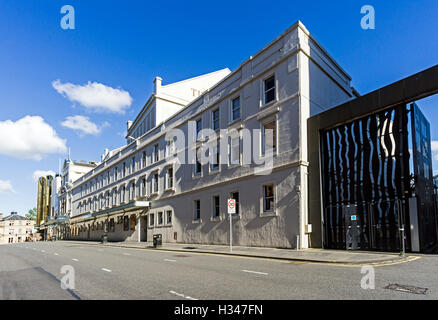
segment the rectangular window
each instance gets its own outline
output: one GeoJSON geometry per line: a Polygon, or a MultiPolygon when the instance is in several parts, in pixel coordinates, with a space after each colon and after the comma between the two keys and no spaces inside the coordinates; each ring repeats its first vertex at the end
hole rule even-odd
{"type": "Polygon", "coordinates": [[[158,212],[157,219],[158,220],[157,223],[158,225],[162,225],[163,223],[163,212],[158,212]]]}
{"type": "Polygon", "coordinates": [[[175,154],[175,150],[174,143],[173,139],[169,140],[168,139],[166,146],[166,157],[167,157],[171,156],[175,154]]]}
{"type": "Polygon", "coordinates": [[[231,105],[231,121],[232,121],[236,120],[240,118],[240,97],[236,97],[238,98],[233,99],[231,105]]]}
{"type": "Polygon", "coordinates": [[[145,168],[146,166],[146,151],[143,151],[142,154],[142,168],[145,168]]]}
{"type": "Polygon", "coordinates": [[[118,181],[117,180],[118,176],[117,178],[118,169],[116,166],[114,169],[114,181],[118,181]]]}
{"type": "Polygon", "coordinates": [[[239,211],[240,207],[239,196],[239,192],[231,192],[230,194],[230,198],[235,200],[236,202],[236,215],[239,215],[240,209],[239,211]]]}
{"type": "Polygon", "coordinates": [[[195,154],[196,159],[195,168],[195,173],[196,175],[201,174],[202,167],[199,157],[200,150],[198,147],[196,150],[196,156],[195,154]]]}
{"type": "Polygon", "coordinates": [[[152,213],[150,214],[149,215],[149,224],[150,226],[154,226],[155,221],[154,220],[154,214],[152,213]]]}
{"type": "Polygon", "coordinates": [[[220,217],[220,197],[218,196],[214,196],[213,199],[213,218],[217,218],[220,217]]]}
{"type": "Polygon", "coordinates": [[[274,120],[270,122],[263,125],[262,140],[262,152],[263,154],[271,152],[274,154],[276,153],[276,121],[274,120]]]}
{"type": "Polygon", "coordinates": [[[159,160],[159,151],[158,144],[154,145],[154,155],[153,153],[154,158],[154,162],[158,162],[159,160]]]}
{"type": "Polygon", "coordinates": [[[264,80],[264,104],[266,104],[270,102],[275,100],[275,76],[272,76],[264,80]]]}
{"type": "Polygon", "coordinates": [[[198,119],[196,122],[196,140],[199,140],[201,138],[200,135],[199,135],[202,129],[202,119],[198,119]]]}
{"type": "Polygon", "coordinates": [[[219,108],[213,111],[212,112],[212,129],[214,130],[218,130],[219,128],[220,123],[219,122],[219,108]]]}
{"type": "Polygon", "coordinates": [[[126,198],[125,197],[125,188],[126,190],[125,186],[122,186],[121,190],[120,201],[122,203],[124,203],[126,198]]]}
{"type": "Polygon", "coordinates": [[[135,172],[135,157],[132,157],[131,164],[131,174],[135,172]]]}
{"type": "Polygon", "coordinates": [[[146,179],[144,176],[142,179],[142,195],[145,196],[146,196],[146,179]]]}
{"type": "Polygon", "coordinates": [[[264,205],[263,210],[265,212],[272,212],[274,209],[274,188],[272,184],[267,185],[263,186],[264,197],[263,201],[264,205]]]}
{"type": "Polygon", "coordinates": [[[240,164],[240,137],[231,137],[230,142],[230,165],[236,165],[240,164]]]}
{"type": "Polygon", "coordinates": [[[200,200],[195,200],[194,203],[195,210],[194,215],[194,220],[196,221],[200,220],[200,200]]]}
{"type": "Polygon", "coordinates": [[[111,218],[109,224],[109,232],[115,232],[115,223],[114,218],[111,218]]]}
{"type": "Polygon", "coordinates": [[[173,188],[173,168],[171,167],[167,169],[167,189],[169,189],[173,188]]]}
{"type": "Polygon", "coordinates": [[[126,171],[126,165],[127,164],[123,163],[122,178],[125,177],[126,171]]]}
{"type": "Polygon", "coordinates": [[[158,173],[155,173],[154,175],[153,173],[152,189],[152,193],[157,193],[158,191],[158,182],[159,176],[158,178],[158,173]]]}
{"type": "Polygon", "coordinates": [[[210,160],[211,162],[211,170],[215,170],[219,168],[220,158],[220,153],[219,144],[214,148],[213,153],[213,154],[210,160]]]}
{"type": "Polygon", "coordinates": [[[169,210],[167,211],[166,212],[166,220],[167,218],[166,222],[168,225],[172,223],[172,212],[173,211],[169,210]]]}

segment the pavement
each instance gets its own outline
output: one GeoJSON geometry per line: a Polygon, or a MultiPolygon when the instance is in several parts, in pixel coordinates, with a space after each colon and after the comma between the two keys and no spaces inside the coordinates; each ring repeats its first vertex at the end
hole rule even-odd
{"type": "Polygon", "coordinates": [[[161,246],[154,248],[152,242],[110,242],[103,244],[99,241],[58,241],[61,242],[66,242],[82,244],[119,247],[180,252],[185,252],[226,255],[271,259],[305,262],[356,265],[371,265],[403,262],[412,260],[416,256],[406,255],[402,257],[397,253],[386,253],[376,252],[354,251],[316,249],[308,249],[300,250],[269,248],[255,247],[233,246],[231,253],[229,246],[219,245],[188,244],[174,243],[165,243],[161,246]]]}

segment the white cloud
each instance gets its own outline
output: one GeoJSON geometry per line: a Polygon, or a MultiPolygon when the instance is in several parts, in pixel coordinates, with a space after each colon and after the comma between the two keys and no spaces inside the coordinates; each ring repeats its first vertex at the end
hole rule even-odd
{"type": "Polygon", "coordinates": [[[13,157],[29,159],[40,160],[46,155],[56,153],[65,153],[67,149],[66,146],[66,140],[59,137],[54,129],[50,125],[46,123],[42,117],[38,116],[26,116],[14,122],[10,120],[0,121],[0,153],[13,157]]]}
{"type": "Polygon", "coordinates": [[[45,170],[35,170],[33,174],[33,178],[36,182],[41,177],[45,177],[49,175],[54,176],[55,176],[55,172],[51,170],[43,171],[45,170]]]}
{"type": "Polygon", "coordinates": [[[431,147],[433,152],[438,152],[438,141],[436,140],[432,140],[431,143],[431,147]]]}
{"type": "Polygon", "coordinates": [[[79,103],[85,107],[97,111],[104,111],[118,113],[124,113],[125,109],[129,108],[133,100],[129,93],[121,89],[116,89],[97,82],[89,82],[85,85],[77,85],[70,83],[62,83],[58,80],[52,82],[53,88],[59,93],[67,97],[70,101],[79,103]]]}
{"type": "Polygon", "coordinates": [[[10,182],[11,181],[6,181],[0,180],[0,193],[1,193],[9,192],[16,193],[13,188],[10,182]]]}
{"type": "Polygon", "coordinates": [[[109,126],[109,122],[104,122],[103,124],[99,126],[89,120],[89,118],[84,116],[78,115],[74,115],[76,116],[69,116],[60,124],[63,126],[71,129],[76,130],[81,132],[81,135],[91,134],[92,135],[97,135],[101,132],[103,128],[109,126]]]}

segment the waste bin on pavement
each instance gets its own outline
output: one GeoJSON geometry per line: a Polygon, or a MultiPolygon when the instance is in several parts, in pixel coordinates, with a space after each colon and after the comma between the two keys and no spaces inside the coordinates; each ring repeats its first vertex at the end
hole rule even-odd
{"type": "Polygon", "coordinates": [[[102,235],[101,240],[102,243],[107,243],[108,241],[108,236],[106,235],[102,235]]]}
{"type": "Polygon", "coordinates": [[[162,244],[162,234],[156,234],[154,235],[153,236],[153,245],[155,249],[157,246],[161,246],[162,244]]]}

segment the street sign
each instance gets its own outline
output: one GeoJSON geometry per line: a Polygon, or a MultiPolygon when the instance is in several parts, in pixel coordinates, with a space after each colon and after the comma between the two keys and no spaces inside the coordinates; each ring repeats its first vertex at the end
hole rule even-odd
{"type": "Polygon", "coordinates": [[[236,200],[234,199],[228,199],[227,205],[228,209],[228,214],[235,214],[236,212],[236,200]]]}

